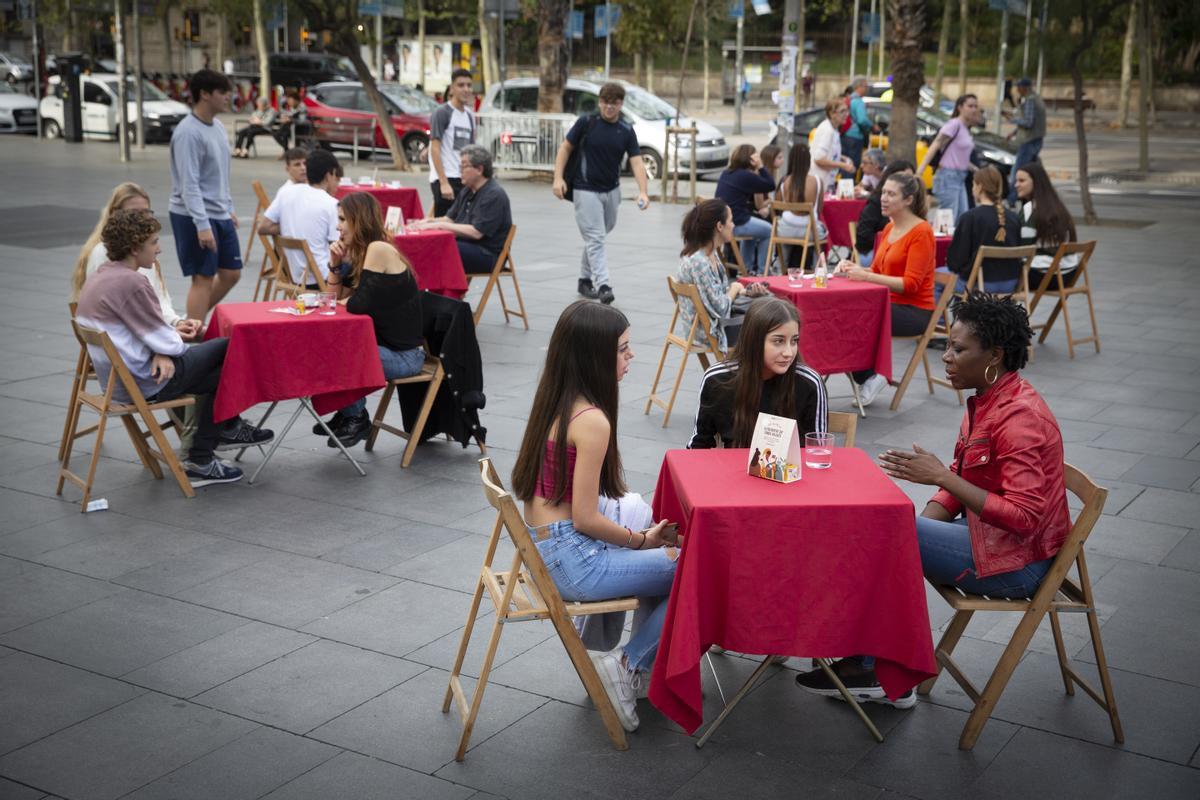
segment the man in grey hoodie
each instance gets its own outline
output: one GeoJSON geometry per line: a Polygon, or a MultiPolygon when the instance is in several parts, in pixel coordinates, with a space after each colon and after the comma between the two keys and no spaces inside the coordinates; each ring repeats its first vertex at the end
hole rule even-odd
{"type": "Polygon", "coordinates": [[[229,108],[232,85],[225,75],[206,68],[195,72],[188,84],[193,110],[174,130],[170,145],[170,163],[172,186],[169,204],[169,214],[178,258],[184,275],[192,279],[187,301],[187,318],[202,320],[240,279],[242,264],[229,181],[231,155],[226,129],[215,117],[229,108]]]}

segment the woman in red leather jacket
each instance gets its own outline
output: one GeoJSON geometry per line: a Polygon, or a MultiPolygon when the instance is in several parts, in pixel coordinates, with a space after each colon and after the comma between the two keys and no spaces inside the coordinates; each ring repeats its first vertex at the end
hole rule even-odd
{"type": "MultiPolygon", "coordinates": [[[[955,318],[942,359],[950,382],[959,390],[976,390],[968,403],[950,467],[915,443],[913,451],[888,450],[880,456],[880,466],[892,477],[939,487],[917,520],[917,533],[924,575],[933,583],[956,585],[967,592],[997,598],[1025,598],[1034,595],[1071,528],[1065,488],[1062,438],[1057,422],[1039,393],[1017,372],[1026,364],[1032,334],[1024,308],[1010,298],[973,292],[955,307],[955,318]]],[[[877,688],[870,659],[850,658],[837,663],[835,670],[855,694],[872,694],[877,688]]],[[[824,694],[833,687],[821,671],[798,676],[801,687],[824,694]]],[[[881,691],[864,699],[888,702],[881,691]]],[[[909,708],[908,694],[894,704],[909,708]]]]}

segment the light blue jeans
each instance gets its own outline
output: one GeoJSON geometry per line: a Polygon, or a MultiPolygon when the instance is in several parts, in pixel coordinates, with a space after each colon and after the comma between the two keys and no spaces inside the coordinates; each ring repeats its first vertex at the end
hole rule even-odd
{"type": "Polygon", "coordinates": [[[951,209],[953,213],[953,217],[956,225],[960,216],[968,210],[968,201],[966,185],[967,170],[940,167],[935,174],[933,181],[933,193],[937,200],[940,208],[951,209]]]}
{"type": "Polygon", "coordinates": [[[766,262],[767,249],[771,234],[771,224],[761,217],[751,215],[746,223],[734,227],[733,233],[737,236],[748,236],[753,238],[740,243],[742,257],[748,271],[757,275],[763,273],[766,262]]]}
{"type": "Polygon", "coordinates": [[[611,287],[605,247],[606,235],[614,229],[621,197],[619,188],[606,192],[598,192],[580,189],[574,189],[573,200],[576,222],[584,241],[584,247],[581,259],[580,278],[591,280],[595,289],[607,285],[611,287]]]}
{"type": "MultiPolygon", "coordinates": [[[[419,347],[403,351],[393,351],[379,344],[378,348],[385,378],[389,380],[411,376],[420,372],[424,363],[425,353],[424,349],[419,347]]],[[[343,417],[351,417],[358,416],[365,412],[366,404],[365,397],[339,410],[343,417]]]]}
{"type": "Polygon", "coordinates": [[[632,621],[632,636],[623,649],[631,668],[641,672],[649,672],[655,659],[667,609],[667,600],[674,578],[676,563],[663,548],[637,550],[607,544],[577,531],[571,520],[561,520],[545,526],[551,536],[541,541],[536,540],[537,530],[533,531],[537,548],[564,600],[586,602],[634,596],[640,601],[632,621]]]}
{"type": "Polygon", "coordinates": [[[1031,597],[1037,590],[1053,562],[1052,558],[1029,564],[1017,570],[981,578],[977,576],[966,518],[945,522],[920,516],[915,520],[923,574],[933,582],[957,586],[967,592],[984,595],[993,598],[1021,599],[1031,597]]]}

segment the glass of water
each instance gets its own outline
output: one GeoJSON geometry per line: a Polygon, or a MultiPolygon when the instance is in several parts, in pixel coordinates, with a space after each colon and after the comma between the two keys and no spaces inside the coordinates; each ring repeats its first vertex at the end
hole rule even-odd
{"type": "Polygon", "coordinates": [[[834,433],[805,433],[804,450],[804,466],[814,469],[830,469],[832,458],[832,452],[835,442],[834,433]]]}
{"type": "Polygon", "coordinates": [[[334,315],[336,312],[336,305],[337,301],[336,294],[329,292],[323,292],[318,295],[318,309],[320,314],[325,315],[334,315]]]}
{"type": "Polygon", "coordinates": [[[802,286],[802,280],[803,272],[802,268],[798,267],[789,266],[787,270],[788,280],[789,286],[795,287],[802,286]]]}

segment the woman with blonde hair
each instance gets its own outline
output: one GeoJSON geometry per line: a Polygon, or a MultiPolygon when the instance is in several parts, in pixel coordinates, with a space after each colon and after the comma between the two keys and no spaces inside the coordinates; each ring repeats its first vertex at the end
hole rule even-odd
{"type": "MultiPolygon", "coordinates": [[[[395,247],[385,232],[381,208],[377,200],[368,193],[354,192],[339,201],[338,228],[341,238],[330,246],[331,267],[328,279],[329,290],[339,293],[348,313],[369,315],[372,320],[384,375],[388,380],[411,376],[420,372],[424,363],[423,335],[419,289],[409,263],[395,247]]],[[[364,440],[372,428],[364,397],[339,410],[329,422],[329,428],[345,448],[364,440]]],[[[319,435],[325,435],[324,429],[318,424],[312,430],[319,435]]],[[[330,438],[327,445],[337,447],[330,438]]]]}
{"type": "MultiPolygon", "coordinates": [[[[102,232],[111,215],[117,210],[147,210],[151,208],[149,194],[136,183],[124,182],[114,188],[93,231],[82,247],[72,276],[70,302],[76,304],[86,279],[103,264],[111,260],[101,239],[102,232]]],[[[156,261],[153,266],[137,270],[148,280],[158,299],[164,321],[176,329],[184,340],[197,340],[203,328],[203,322],[188,319],[176,312],[156,261]]]]}

